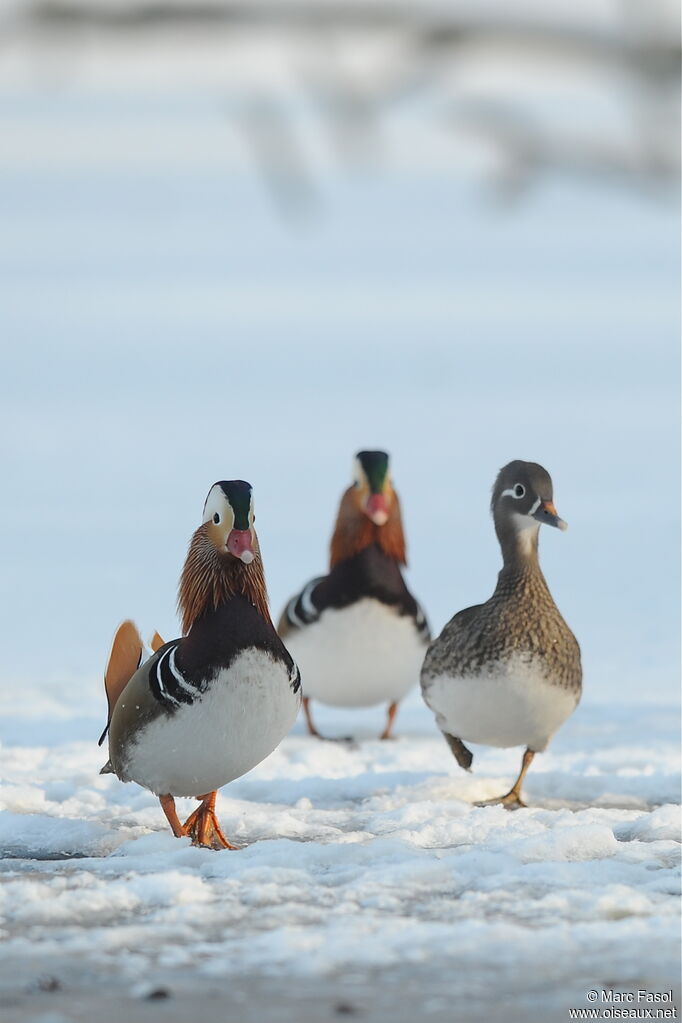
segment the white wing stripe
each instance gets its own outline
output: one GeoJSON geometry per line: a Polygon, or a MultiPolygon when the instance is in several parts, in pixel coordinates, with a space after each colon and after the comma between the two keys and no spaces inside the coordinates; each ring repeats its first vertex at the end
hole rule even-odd
{"type": "Polygon", "coordinates": [[[196,696],[196,687],[186,681],[175,664],[176,647],[173,647],[170,654],[169,661],[169,667],[174,677],[181,689],[196,696]]]}
{"type": "Polygon", "coordinates": [[[312,602],[311,597],[312,591],[319,580],[314,579],[305,586],[300,598],[302,611],[309,619],[318,618],[318,610],[312,602]]]}
{"type": "Polygon", "coordinates": [[[286,616],[293,625],[300,628],[304,627],[305,623],[296,615],[295,608],[298,597],[292,598],[287,606],[286,616]]]}
{"type": "Polygon", "coordinates": [[[178,707],[180,706],[180,702],[175,697],[168,693],[163,683],[161,675],[161,667],[163,660],[168,656],[169,652],[167,649],[161,656],[154,667],[159,690],[164,699],[178,707]]]}

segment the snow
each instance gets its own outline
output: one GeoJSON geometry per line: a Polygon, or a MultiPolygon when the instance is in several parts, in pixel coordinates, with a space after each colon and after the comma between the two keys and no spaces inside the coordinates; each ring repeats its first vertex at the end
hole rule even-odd
{"type": "MultiPolygon", "coordinates": [[[[60,725],[45,729],[42,745],[5,745],[3,755],[4,784],[0,817],[0,899],[6,962],[21,963],[30,975],[73,969],[73,962],[144,987],[174,971],[188,971],[213,980],[254,973],[270,976],[333,976],[359,970],[456,966],[468,974],[465,986],[485,985],[494,961],[500,984],[530,974],[539,956],[557,986],[555,1001],[581,995],[603,977],[637,978],[645,964],[666,990],[674,980],[679,946],[679,754],[676,716],[669,708],[641,705],[635,714],[608,706],[580,707],[545,754],[537,756],[526,782],[530,808],[511,813],[500,806],[476,807],[472,802],[505,792],[518,767],[519,751],[476,748],[473,773],[460,771],[416,694],[401,709],[398,740],[384,743],[374,738],[382,713],[320,710],[320,721],[330,734],[357,733],[355,742],[315,741],[304,735],[301,723],[270,758],[220,793],[217,812],[228,837],[242,848],[231,854],[199,849],[171,836],[156,800],[145,790],[96,773],[103,757],[92,741],[65,741],[60,725]]],[[[193,800],[177,800],[182,812],[190,812],[193,800]]]]}

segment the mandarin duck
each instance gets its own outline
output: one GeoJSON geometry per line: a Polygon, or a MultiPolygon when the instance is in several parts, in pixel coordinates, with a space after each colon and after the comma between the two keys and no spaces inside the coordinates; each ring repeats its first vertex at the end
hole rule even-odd
{"type": "Polygon", "coordinates": [[[387,720],[381,739],[390,739],[398,704],[416,682],[430,635],[424,612],[406,586],[401,569],[407,562],[399,499],[390,479],[389,457],[384,451],[360,451],[355,458],[354,481],[342,496],[331,543],[329,574],[312,579],[302,590],[288,601],[277,629],[300,666],[305,682],[304,710],[309,734],[321,737],[312,720],[310,700],[338,707],[361,707],[388,703],[387,720]]]}
{"type": "Polygon", "coordinates": [[[520,772],[509,793],[478,805],[499,803],[511,809],[524,805],[521,792],[522,783],[535,754],[544,751],[554,733],[574,711],[580,699],[582,682],[580,645],[557,608],[539,564],[538,536],[541,523],[566,530],[554,507],[552,481],[545,468],[535,463],[516,460],[502,468],[493,487],[491,509],[503,560],[495,591],[487,602],[457,612],[429,647],[421,673],[422,694],[459,765],[468,771],[474,758],[463,740],[501,748],[525,746],[520,772]]]}
{"type": "Polygon", "coordinates": [[[215,811],[217,789],[251,770],[276,748],[296,720],[301,698],[300,672],[277,634],[270,617],[260,549],[254,527],[252,488],[247,482],[236,480],[214,483],[205,502],[202,523],[193,534],[179,584],[178,607],[182,623],[182,637],[165,644],[156,633],[151,658],[144,660],[143,644],[133,623],[125,621],[116,634],[105,676],[110,715],[100,745],[108,731],[110,760],[101,773],[114,772],[122,781],[134,781],[156,794],[174,835],[191,837],[193,844],[219,848],[234,848],[221,831],[215,811]],[[183,824],[179,820],[173,797],[179,796],[198,798],[201,804],[183,824]]]}

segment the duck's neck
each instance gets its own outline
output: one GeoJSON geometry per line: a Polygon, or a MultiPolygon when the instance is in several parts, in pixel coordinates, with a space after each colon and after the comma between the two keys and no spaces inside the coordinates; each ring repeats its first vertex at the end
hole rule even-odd
{"type": "Polygon", "coordinates": [[[494,522],[503,557],[503,566],[498,578],[498,589],[511,587],[540,586],[546,589],[547,586],[539,564],[538,544],[539,524],[534,523],[525,528],[517,529],[514,523],[507,520],[502,523],[494,522]]]}
{"type": "Polygon", "coordinates": [[[389,557],[401,565],[406,565],[406,551],[399,502],[396,493],[393,494],[387,522],[381,526],[376,525],[358,508],[352,487],[343,496],[331,541],[330,558],[330,570],[339,563],[360,553],[374,543],[389,557]]]}
{"type": "Polygon", "coordinates": [[[252,604],[266,621],[271,623],[262,562],[257,541],[254,542],[255,559],[247,565],[231,555],[219,553],[208,538],[204,524],[193,534],[180,580],[178,594],[178,609],[181,620],[183,635],[187,635],[195,621],[207,612],[213,611],[236,596],[242,596],[252,604]]]}

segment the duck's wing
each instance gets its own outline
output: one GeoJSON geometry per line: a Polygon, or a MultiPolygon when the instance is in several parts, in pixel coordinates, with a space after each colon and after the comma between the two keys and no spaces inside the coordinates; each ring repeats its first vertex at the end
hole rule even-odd
{"type": "Polygon", "coordinates": [[[100,774],[115,773],[123,781],[131,780],[125,775],[126,750],[128,745],[135,737],[140,728],[148,724],[162,713],[163,703],[156,696],[152,688],[151,678],[159,655],[154,653],[151,658],[144,660],[122,691],[102,737],[108,734],[110,758],[101,770],[100,774]]]}
{"type": "Polygon", "coordinates": [[[158,651],[161,647],[165,645],[165,642],[156,630],[150,640],[150,648],[154,653],[158,651]]]}
{"type": "Polygon", "coordinates": [[[484,606],[479,604],[464,609],[456,613],[447,625],[443,631],[454,634],[466,631],[475,621],[484,606]]]}
{"type": "Polygon", "coordinates": [[[459,612],[445,625],[440,635],[431,642],[427,650],[421,673],[422,691],[428,704],[427,693],[430,679],[438,674],[458,671],[461,667],[460,662],[472,636],[478,633],[478,619],[484,605],[474,605],[459,612]]]}
{"type": "Polygon", "coordinates": [[[420,639],[426,644],[430,643],[431,637],[430,627],[423,608],[420,603],[414,598],[416,609],[411,613],[420,639]]]}
{"type": "Polygon", "coordinates": [[[183,639],[176,639],[161,646],[145,660],[143,652],[142,662],[122,689],[102,738],[108,733],[111,758],[100,773],[116,773],[122,780],[126,780],[120,766],[125,763],[124,750],[138,730],[163,714],[173,714],[183,705],[192,703],[201,696],[203,685],[189,676],[176,662],[176,656],[183,639]]]}
{"type": "Polygon", "coordinates": [[[328,576],[315,577],[298,593],[289,600],[279,620],[277,631],[282,638],[317,622],[324,611],[329,608],[342,608],[363,596],[372,596],[391,607],[396,608],[400,614],[411,617],[421,640],[426,644],[431,640],[430,628],[424,611],[420,604],[406,588],[401,576],[399,575],[400,587],[398,591],[385,590],[381,585],[366,592],[359,590],[341,574],[341,570],[337,569],[328,576]]]}
{"type": "Polygon", "coordinates": [[[327,577],[321,576],[313,579],[305,585],[303,589],[289,600],[280,618],[277,629],[279,636],[283,638],[296,630],[301,630],[317,621],[325,607],[330,606],[323,598],[321,594],[316,594],[317,588],[327,577]]]}
{"type": "Polygon", "coordinates": [[[114,709],[120,695],[142,662],[144,647],[139,631],[131,620],[126,620],[120,625],[115,633],[104,676],[104,681],[108,704],[108,716],[107,723],[97,743],[101,746],[107,733],[114,709]]]}

